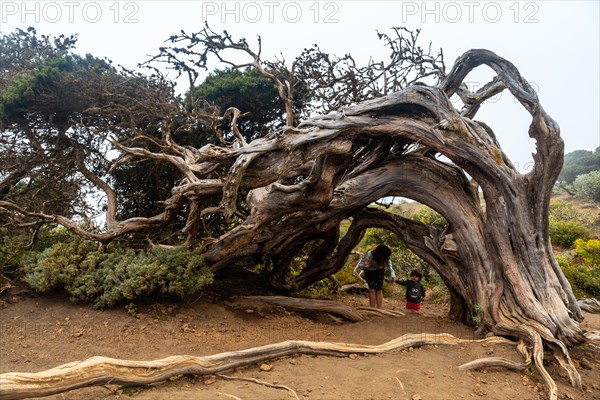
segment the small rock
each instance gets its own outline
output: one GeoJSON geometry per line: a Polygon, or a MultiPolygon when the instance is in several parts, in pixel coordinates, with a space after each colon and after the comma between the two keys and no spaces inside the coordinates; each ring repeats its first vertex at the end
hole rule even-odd
{"type": "Polygon", "coordinates": [[[414,394],[411,399],[414,400],[422,400],[422,397],[418,394],[414,394]]]}
{"type": "Polygon", "coordinates": [[[206,385],[210,385],[216,382],[216,376],[212,375],[207,377],[203,380],[203,383],[206,385]]]}
{"type": "Polygon", "coordinates": [[[269,364],[263,363],[262,365],[261,363],[260,369],[261,371],[266,372],[271,371],[273,367],[269,364]]]}
{"type": "Polygon", "coordinates": [[[358,358],[358,355],[353,353],[348,356],[350,359],[354,359],[353,360],[358,358]]]}
{"type": "Polygon", "coordinates": [[[475,385],[475,389],[473,390],[473,394],[474,393],[479,396],[485,396],[487,393],[482,389],[480,384],[479,383],[475,385]]]}

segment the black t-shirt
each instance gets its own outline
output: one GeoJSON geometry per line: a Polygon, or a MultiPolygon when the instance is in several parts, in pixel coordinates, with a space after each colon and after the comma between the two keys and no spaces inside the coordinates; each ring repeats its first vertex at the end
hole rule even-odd
{"type": "Polygon", "coordinates": [[[415,282],[411,280],[398,280],[395,282],[401,285],[406,286],[406,300],[412,303],[421,303],[422,297],[426,296],[425,295],[425,289],[420,282],[415,282]]]}

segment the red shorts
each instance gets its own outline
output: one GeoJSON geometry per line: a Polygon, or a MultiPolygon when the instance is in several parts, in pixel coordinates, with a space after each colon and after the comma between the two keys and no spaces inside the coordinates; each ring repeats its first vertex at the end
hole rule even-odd
{"type": "Polygon", "coordinates": [[[420,311],[421,305],[420,303],[413,303],[409,301],[407,301],[406,304],[406,309],[409,310],[420,311]]]}

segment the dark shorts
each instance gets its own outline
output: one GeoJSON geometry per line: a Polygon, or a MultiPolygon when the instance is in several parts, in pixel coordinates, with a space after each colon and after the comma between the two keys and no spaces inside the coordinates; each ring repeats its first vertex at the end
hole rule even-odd
{"type": "Polygon", "coordinates": [[[369,289],[378,290],[376,291],[382,290],[383,283],[384,279],[384,268],[376,270],[364,270],[365,279],[367,282],[369,289]]]}
{"type": "Polygon", "coordinates": [[[419,303],[413,303],[409,301],[407,301],[406,304],[406,309],[409,310],[420,311],[421,304],[419,303]]]}

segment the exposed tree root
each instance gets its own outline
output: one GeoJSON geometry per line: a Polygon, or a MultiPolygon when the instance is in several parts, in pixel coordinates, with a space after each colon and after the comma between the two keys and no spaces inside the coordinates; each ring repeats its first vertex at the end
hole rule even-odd
{"type": "Polygon", "coordinates": [[[544,366],[544,345],[547,345],[552,351],[553,355],[561,367],[568,373],[571,384],[583,391],[581,377],[577,371],[571,359],[567,348],[561,341],[556,339],[541,325],[533,321],[529,321],[516,325],[506,325],[500,324],[494,328],[496,332],[518,337],[522,339],[521,344],[517,347],[526,360],[521,364],[507,360],[497,359],[486,359],[476,360],[460,367],[463,369],[469,369],[492,366],[502,366],[510,369],[521,370],[533,367],[539,374],[546,388],[548,399],[553,400],[558,400],[558,390],[555,382],[544,366]]]}
{"type": "Polygon", "coordinates": [[[531,353],[524,341],[520,341],[517,345],[517,348],[523,356],[525,361],[521,363],[498,357],[481,358],[459,366],[459,370],[466,370],[496,367],[506,368],[517,371],[525,371],[531,366],[532,360],[531,353]]]}
{"type": "Polygon", "coordinates": [[[298,355],[318,355],[343,357],[352,354],[380,354],[406,348],[427,345],[451,345],[470,342],[489,343],[506,343],[515,345],[515,342],[499,337],[476,340],[461,339],[445,334],[408,334],[379,345],[370,345],[301,341],[288,341],[239,351],[222,353],[210,356],[198,357],[188,355],[174,356],[152,361],[140,361],[122,360],[103,357],[95,357],[62,365],[49,370],[35,373],[8,373],[0,374],[0,399],[5,400],[47,396],[85,387],[109,384],[140,385],[162,382],[172,377],[185,374],[206,375],[214,375],[224,371],[265,361],[298,355]]]}
{"type": "MultiPolygon", "coordinates": [[[[181,374],[216,375],[226,379],[250,380],[246,378],[237,378],[219,374],[221,372],[265,361],[297,355],[321,355],[342,357],[354,353],[373,354],[384,353],[405,348],[426,345],[451,345],[470,342],[489,344],[513,344],[524,358],[523,363],[497,357],[482,358],[462,365],[458,369],[466,370],[490,367],[500,367],[522,372],[532,367],[538,372],[547,390],[549,400],[558,400],[557,385],[544,366],[544,344],[548,346],[561,367],[568,373],[572,385],[581,389],[581,379],[573,364],[565,345],[535,322],[518,324],[499,324],[494,329],[497,333],[520,338],[517,343],[501,336],[494,336],[478,340],[460,339],[448,334],[407,334],[380,345],[370,345],[301,341],[289,341],[238,351],[202,357],[185,355],[150,361],[135,361],[96,357],[63,365],[49,370],[36,373],[10,373],[0,374],[0,399],[18,399],[46,396],[84,387],[108,384],[149,384],[163,381],[181,374]]],[[[303,299],[276,298],[268,302],[295,309],[332,312],[345,316],[372,313],[397,316],[404,314],[398,311],[380,310],[366,307],[352,308],[338,308],[333,302],[303,299]]],[[[600,340],[600,331],[586,331],[587,340],[600,340]]],[[[282,385],[272,385],[261,381],[251,380],[262,385],[285,389],[298,396],[292,389],[282,385]]],[[[264,300],[261,296],[249,298],[264,300]]]]}
{"type": "Polygon", "coordinates": [[[235,399],[236,400],[242,400],[241,398],[230,394],[219,392],[218,393],[218,394],[231,398],[235,399]]]}
{"type": "Polygon", "coordinates": [[[300,400],[296,392],[292,389],[284,385],[274,384],[264,381],[253,378],[241,377],[237,377],[220,374],[217,374],[218,377],[228,380],[239,380],[251,382],[255,383],[272,388],[279,389],[283,389],[288,391],[292,393],[297,400],[300,400]]]}
{"type": "Polygon", "coordinates": [[[352,322],[359,322],[364,320],[364,316],[355,309],[343,303],[334,301],[298,298],[279,296],[246,296],[245,299],[262,301],[266,303],[273,304],[288,309],[296,311],[321,312],[336,314],[352,322]]]}
{"type": "Polygon", "coordinates": [[[369,307],[358,307],[354,308],[343,303],[334,301],[287,297],[283,296],[246,296],[242,299],[257,300],[295,311],[317,312],[321,312],[338,315],[351,322],[362,322],[367,314],[371,314],[398,317],[406,315],[403,312],[394,310],[386,310],[369,307]]]}
{"type": "Polygon", "coordinates": [[[600,313],[600,301],[594,298],[579,298],[581,299],[577,299],[578,304],[581,310],[592,313],[600,313]]]}
{"type": "Polygon", "coordinates": [[[584,332],[584,334],[587,340],[592,341],[600,341],[600,331],[598,330],[588,330],[584,332]]]}
{"type": "Polygon", "coordinates": [[[369,307],[356,307],[355,309],[361,314],[371,314],[382,315],[398,317],[401,316],[405,316],[406,314],[400,311],[392,310],[386,310],[369,307]]]}

